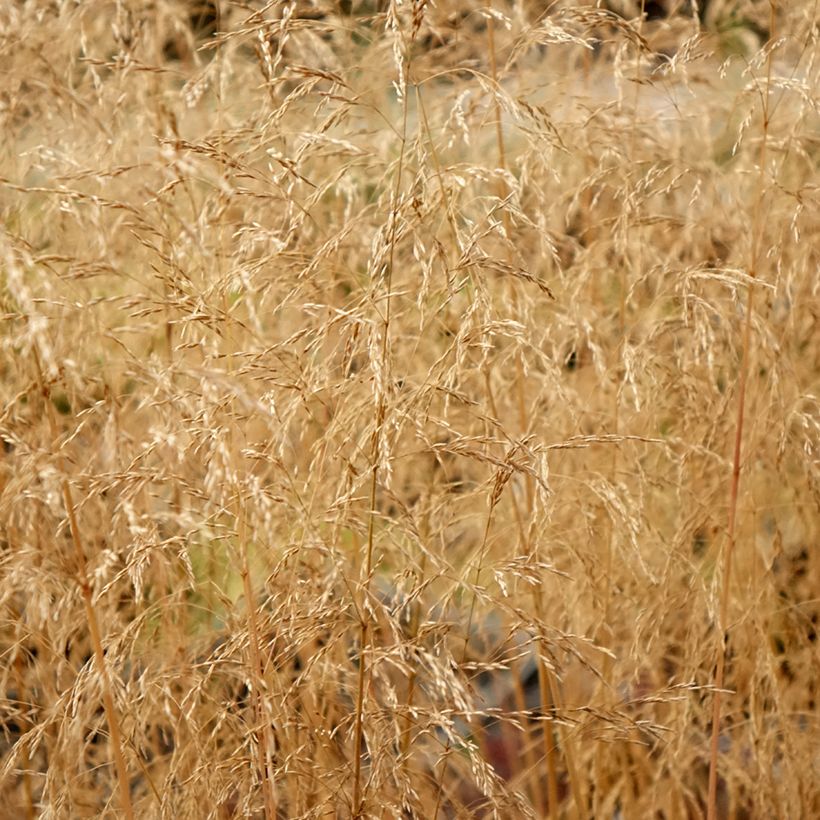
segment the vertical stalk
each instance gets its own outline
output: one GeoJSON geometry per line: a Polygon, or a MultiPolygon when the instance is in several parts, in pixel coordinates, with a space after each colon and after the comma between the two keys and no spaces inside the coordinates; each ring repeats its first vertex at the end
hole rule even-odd
{"type": "MultiPolygon", "coordinates": [[[[379,463],[381,458],[382,433],[387,412],[387,395],[382,391],[377,400],[373,434],[371,440],[371,455],[372,467],[369,498],[368,526],[365,556],[362,568],[362,602],[359,608],[360,618],[360,652],[355,710],[353,751],[354,763],[352,808],[354,819],[363,816],[364,798],[362,792],[362,750],[364,699],[367,677],[367,656],[371,641],[370,608],[367,603],[372,575],[379,463]]],[[[400,140],[400,148],[390,214],[389,257],[385,280],[385,310],[382,323],[381,355],[383,368],[387,371],[388,344],[391,316],[391,296],[401,188],[407,138],[408,104],[408,75],[410,63],[406,49],[403,56],[404,66],[404,85],[402,97],[402,128],[400,140]]]]}
{"type": "MultiPolygon", "coordinates": [[[[544,751],[547,763],[547,787],[550,818],[558,818],[558,791],[556,757],[556,749],[552,732],[544,730],[544,751]]],[[[526,399],[526,387],[523,357],[519,347],[515,356],[515,376],[518,419],[521,434],[525,435],[531,426],[526,399]]],[[[552,714],[553,708],[557,708],[554,696],[557,691],[557,685],[548,669],[538,657],[538,672],[541,707],[544,714],[552,714]]],[[[567,767],[576,813],[582,813],[581,791],[575,767],[569,764],[572,754],[568,746],[570,740],[565,732],[561,737],[568,763],[567,767]]],[[[500,103],[497,94],[494,98],[496,138],[499,167],[506,170],[507,164],[500,103]]],[[[497,62],[493,16],[488,14],[487,30],[490,71],[494,87],[498,84],[497,62]]],[[[532,478],[528,473],[525,477],[526,501],[526,519],[531,521],[534,513],[534,487],[532,478]]],[[[532,771],[531,792],[536,800],[541,790],[537,770],[532,771]]],[[[511,237],[511,222],[506,208],[502,214],[508,241],[511,237]]],[[[541,590],[536,588],[533,593],[537,613],[543,609],[541,590]]],[[[518,307],[518,292],[512,289],[512,302],[516,312],[518,307]]],[[[499,183],[498,199],[503,200],[504,196],[503,185],[499,183]]],[[[487,0],[487,7],[491,9],[493,0],[487,0]]]]}
{"type": "MultiPolygon", "coordinates": [[[[32,727],[27,714],[23,711],[26,701],[27,688],[22,671],[24,664],[24,654],[22,636],[19,637],[19,644],[14,653],[13,665],[18,705],[21,712],[17,720],[22,738],[32,727]]],[[[25,811],[27,820],[35,820],[35,802],[33,793],[32,780],[29,769],[31,764],[28,748],[28,744],[22,743],[21,748],[20,760],[21,764],[23,788],[25,799],[25,811]]],[[[22,622],[20,613],[13,611],[14,622],[19,626],[22,622]]]]}
{"type": "MultiPolygon", "coordinates": [[[[623,381],[622,373],[626,331],[627,296],[629,285],[630,250],[629,246],[631,219],[627,217],[625,225],[624,252],[620,267],[620,288],[618,310],[618,336],[616,348],[616,389],[613,397],[612,420],[612,434],[620,436],[621,426],[620,400],[623,381]]],[[[641,39],[645,10],[645,0],[641,0],[637,27],[638,39],[635,44],[634,89],[631,129],[628,156],[629,168],[637,168],[636,148],[638,127],[637,123],[641,84],[641,39]]],[[[603,629],[609,630],[611,616],[614,584],[612,576],[614,560],[615,538],[614,522],[610,516],[607,531],[607,543],[604,564],[603,580],[605,584],[602,625],[603,629]]],[[[603,770],[607,753],[602,744],[596,749],[594,781],[596,785],[593,803],[593,815],[600,813],[605,779],[603,770]]],[[[604,659],[602,680],[607,688],[611,688],[614,660],[607,654],[604,659]]],[[[620,451],[617,442],[613,447],[610,474],[613,487],[617,481],[620,451]]],[[[639,241],[635,267],[639,273],[642,266],[641,245],[639,241]]],[[[625,185],[632,187],[631,179],[626,176],[625,185]]]]}
{"type": "MultiPolygon", "coordinates": [[[[476,598],[476,592],[482,569],[492,524],[493,513],[506,480],[503,473],[499,472],[496,477],[493,490],[489,502],[483,537],[476,558],[476,566],[474,574],[473,589],[470,608],[465,631],[464,642],[462,650],[461,663],[462,667],[467,661],[470,635],[475,612],[476,598]]],[[[443,795],[444,781],[447,769],[447,758],[452,746],[451,740],[448,738],[442,758],[442,770],[438,778],[437,798],[433,814],[433,820],[437,820],[441,801],[443,795]]],[[[480,746],[483,745],[484,736],[480,726],[478,732],[480,746]]]]}
{"type": "MultiPolygon", "coordinates": [[[[729,604],[733,556],[736,543],[736,521],[742,463],[742,446],[746,408],[746,397],[751,345],[751,329],[754,306],[755,289],[753,281],[749,284],[742,340],[742,358],[738,382],[738,400],[734,443],[726,545],[723,556],[722,579],[719,614],[719,633],[713,694],[709,777],[707,801],[707,820],[716,820],[719,743],[723,687],[725,682],[729,604]]],[[[758,164],[757,188],[752,227],[751,256],[749,274],[752,280],[757,278],[761,244],[762,220],[768,136],[770,120],[770,96],[773,54],[773,48],[768,52],[766,85],[762,101],[762,134],[758,164]]],[[[770,43],[775,37],[775,24],[776,0],[770,0],[770,43]]]]}
{"type": "MultiPolygon", "coordinates": [[[[124,751],[124,743],[114,702],[112,681],[105,657],[98,617],[93,598],[93,591],[88,575],[87,560],[69,482],[65,475],[66,469],[65,460],[61,452],[58,457],[63,475],[61,487],[75,553],[77,568],[77,578],[81,591],[95,662],[102,681],[102,698],[111,741],[111,751],[116,770],[122,810],[127,820],[133,820],[134,816],[130,793],[129,780],[124,751]]],[[[56,447],[58,435],[58,428],[50,398],[50,390],[45,381],[38,355],[35,348],[34,357],[38,380],[53,441],[56,447]]]]}
{"type": "MultiPolygon", "coordinates": [[[[413,663],[408,682],[405,718],[401,744],[401,763],[405,770],[405,775],[409,777],[409,756],[412,733],[412,719],[410,711],[413,707],[417,685],[418,673],[417,665],[413,663]]],[[[417,600],[412,604],[411,618],[409,626],[409,637],[411,641],[415,642],[418,636],[421,611],[421,602],[417,600]]],[[[426,572],[427,554],[422,552],[418,584],[423,584],[426,572]]]]}
{"type": "Polygon", "coordinates": [[[256,719],[260,727],[257,743],[257,761],[263,790],[266,820],[277,820],[277,807],[273,776],[274,775],[273,754],[275,746],[265,688],[264,664],[261,649],[255,597],[250,580],[250,573],[247,542],[246,521],[239,488],[237,488],[238,530],[239,547],[241,559],[241,574],[247,609],[247,622],[250,656],[250,676],[252,684],[252,697],[256,719]]]}
{"type": "MultiPolygon", "coordinates": [[[[543,734],[544,752],[547,763],[548,808],[550,820],[558,820],[558,793],[555,743],[554,739],[553,722],[551,718],[545,722],[542,730],[543,734]]],[[[546,664],[538,656],[537,663],[539,690],[542,712],[546,715],[552,715],[554,705],[552,700],[546,664]]]]}
{"type": "MultiPolygon", "coordinates": [[[[522,667],[521,662],[515,662],[511,668],[513,683],[513,695],[517,711],[523,719],[525,738],[523,750],[526,768],[530,773],[530,782],[531,796],[534,810],[539,814],[544,810],[545,800],[541,780],[539,776],[532,731],[526,704],[526,698],[521,679],[522,667]]],[[[540,663],[537,668],[540,676],[540,663]]]]}

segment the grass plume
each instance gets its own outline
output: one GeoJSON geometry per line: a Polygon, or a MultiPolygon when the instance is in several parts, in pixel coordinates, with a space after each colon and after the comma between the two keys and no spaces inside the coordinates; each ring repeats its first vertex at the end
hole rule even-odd
{"type": "Polygon", "coordinates": [[[2,396],[0,415],[0,802],[12,816],[233,817],[810,817],[819,814],[817,680],[820,337],[817,332],[818,56],[816,3],[699,2],[323,2],[20,2],[0,8],[0,289],[2,396]]]}

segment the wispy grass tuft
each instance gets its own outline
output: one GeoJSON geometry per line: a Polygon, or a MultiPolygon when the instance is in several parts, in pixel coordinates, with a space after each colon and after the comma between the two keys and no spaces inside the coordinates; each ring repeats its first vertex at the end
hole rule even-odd
{"type": "Polygon", "coordinates": [[[820,815],[817,692],[820,336],[818,332],[818,56],[816,3],[698,2],[423,3],[20,2],[0,8],[0,296],[3,408],[0,412],[0,803],[9,817],[268,818],[395,817],[810,817],[820,815]]]}

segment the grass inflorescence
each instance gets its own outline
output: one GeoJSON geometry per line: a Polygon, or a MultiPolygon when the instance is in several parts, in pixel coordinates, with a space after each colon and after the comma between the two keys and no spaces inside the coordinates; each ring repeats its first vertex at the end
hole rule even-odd
{"type": "Polygon", "coordinates": [[[0,7],[0,296],[3,408],[0,417],[0,803],[4,817],[305,817],[794,818],[820,815],[817,673],[820,395],[817,4],[732,0],[648,2],[262,2],[143,0],[23,0],[0,7]]]}

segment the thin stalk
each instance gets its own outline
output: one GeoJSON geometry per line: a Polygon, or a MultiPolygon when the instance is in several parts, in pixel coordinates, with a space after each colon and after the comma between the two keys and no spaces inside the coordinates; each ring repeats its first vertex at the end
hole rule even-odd
{"type": "Polygon", "coordinates": [[[435,174],[452,239],[454,252],[458,255],[460,248],[457,228],[449,195],[444,183],[441,162],[433,138],[420,86],[416,85],[417,104],[421,115],[421,123],[423,127],[434,166],[435,174]]]}
{"type": "MultiPolygon", "coordinates": [[[[558,815],[558,791],[556,749],[550,732],[543,730],[545,758],[547,762],[547,793],[548,809],[552,820],[556,820],[558,815]]],[[[519,346],[515,355],[515,380],[519,428],[522,436],[531,428],[526,399],[526,384],[522,351],[519,346]]],[[[496,137],[499,167],[506,171],[507,164],[500,103],[497,94],[494,98],[496,137]]],[[[538,670],[540,705],[543,713],[548,714],[552,706],[547,679],[547,671],[543,663],[538,658],[538,670]]],[[[491,77],[494,85],[498,83],[496,48],[493,17],[488,14],[488,46],[491,77]]],[[[538,767],[531,767],[530,790],[540,812],[543,799],[538,767]]],[[[525,478],[526,498],[526,519],[532,520],[534,509],[534,490],[532,477],[528,474],[525,478]]],[[[511,221],[506,208],[502,215],[507,241],[511,240],[511,221]]],[[[518,291],[511,286],[513,310],[518,313],[518,291]]],[[[526,549],[527,536],[522,522],[521,530],[522,538],[521,547],[526,549]]],[[[533,594],[537,601],[535,606],[540,608],[540,591],[534,589],[533,594]]],[[[518,509],[513,494],[509,494],[517,513],[518,509]]],[[[503,201],[504,191],[499,189],[498,198],[503,201]]],[[[488,0],[488,7],[492,7],[492,0],[488,0]]]]}
{"type": "MultiPolygon", "coordinates": [[[[363,801],[361,777],[364,698],[367,675],[367,653],[370,648],[371,634],[370,614],[367,604],[372,574],[376,515],[376,501],[382,432],[387,412],[386,396],[383,392],[378,399],[371,445],[372,468],[369,498],[368,529],[362,583],[362,604],[359,608],[360,616],[360,653],[355,711],[353,751],[354,761],[353,790],[353,816],[357,818],[363,815],[363,801]]],[[[383,320],[381,354],[383,365],[387,366],[388,343],[391,315],[391,297],[398,219],[399,204],[407,139],[408,103],[407,82],[405,82],[402,98],[403,106],[399,156],[392,200],[388,266],[386,274],[386,304],[383,320]]],[[[405,79],[409,70],[409,60],[405,54],[405,79]]]]}
{"type": "MultiPolygon", "coordinates": [[[[127,820],[133,820],[134,815],[131,799],[128,772],[125,760],[124,743],[114,702],[112,681],[106,661],[97,614],[93,598],[93,589],[89,581],[86,556],[69,483],[65,476],[66,466],[64,457],[60,452],[59,461],[63,477],[61,487],[77,563],[77,578],[81,591],[95,662],[102,681],[102,694],[104,710],[111,740],[111,751],[116,769],[122,809],[127,820]]],[[[52,438],[56,446],[58,429],[53,407],[50,400],[50,390],[44,378],[38,354],[35,348],[34,357],[40,390],[43,398],[52,438]]]]}
{"type": "MultiPolygon", "coordinates": [[[[715,688],[712,704],[712,724],[710,750],[710,762],[707,805],[707,820],[716,820],[719,742],[721,718],[722,696],[725,680],[725,668],[727,649],[728,615],[733,556],[736,543],[736,522],[741,472],[742,446],[746,406],[746,389],[748,377],[751,345],[751,332],[755,292],[753,282],[749,284],[744,324],[742,346],[742,358],[738,382],[738,398],[731,482],[726,546],[723,557],[723,573],[720,603],[719,637],[717,649],[715,688]]],[[[766,156],[768,140],[773,49],[768,53],[766,86],[762,104],[762,136],[758,164],[757,193],[753,218],[750,275],[752,280],[757,279],[761,240],[766,156]]],[[[770,0],[770,40],[774,40],[776,3],[770,0]]]]}
{"type": "MultiPolygon", "coordinates": [[[[581,782],[576,765],[572,745],[565,726],[558,724],[558,731],[564,751],[570,787],[575,805],[574,815],[579,818],[583,816],[586,805],[586,800],[581,787],[581,782]]],[[[544,664],[545,673],[554,705],[557,710],[561,709],[563,705],[560,689],[556,678],[548,667],[544,664]]]]}
{"type": "MultiPolygon", "coordinates": [[[[406,704],[406,712],[401,744],[401,759],[406,779],[410,777],[410,753],[413,723],[411,714],[411,710],[414,704],[418,680],[418,665],[414,663],[411,668],[410,676],[408,682],[406,704]]],[[[417,599],[412,604],[409,629],[410,642],[415,643],[418,637],[421,615],[421,601],[417,599]]],[[[425,582],[427,566],[427,553],[424,549],[421,553],[417,584],[421,588],[425,582]]],[[[423,544],[427,539],[429,534],[429,523],[425,514],[420,529],[420,536],[423,544]]]]}
{"type": "MultiPolygon", "coordinates": [[[[406,705],[406,713],[401,745],[401,756],[402,764],[405,768],[405,774],[409,774],[409,755],[412,731],[412,719],[410,714],[414,701],[418,676],[418,670],[417,665],[413,663],[408,682],[406,705]]],[[[417,600],[413,603],[409,633],[410,640],[414,642],[418,637],[421,609],[421,602],[417,600]]],[[[426,553],[422,553],[419,575],[419,585],[423,584],[425,579],[427,557],[426,553]]]]}
{"type": "MultiPolygon", "coordinates": [[[[492,526],[492,516],[503,486],[497,476],[489,504],[482,541],[478,551],[473,583],[473,593],[467,622],[462,650],[461,665],[463,666],[466,662],[468,654],[469,640],[475,611],[476,599],[476,592],[483,566],[489,536],[492,526]]],[[[442,770],[437,779],[438,783],[437,797],[433,814],[433,820],[437,819],[443,792],[443,786],[447,768],[447,759],[452,746],[451,740],[448,738],[442,758],[442,770]]]]}
{"type": "Polygon", "coordinates": [[[721,696],[725,680],[726,638],[726,631],[728,627],[728,605],[733,553],[736,541],[736,519],[740,480],[742,443],[745,415],[745,398],[749,355],[751,319],[753,308],[754,289],[750,286],[744,325],[742,361],[738,387],[738,402],[730,495],[727,542],[724,554],[719,626],[720,634],[718,645],[715,680],[715,689],[712,705],[712,728],[710,748],[710,767],[708,793],[708,820],[716,820],[717,765],[721,716],[721,696]]]}
{"type": "MultiPolygon", "coordinates": [[[[537,742],[536,733],[530,720],[525,719],[523,725],[525,770],[528,774],[529,785],[533,806],[536,812],[540,814],[550,805],[557,805],[557,798],[546,803],[536,754],[537,742]]],[[[510,672],[513,683],[513,695],[517,711],[523,716],[529,717],[521,677],[521,665],[517,662],[512,665],[510,672]]],[[[513,492],[510,497],[518,529],[520,546],[528,543],[528,534],[525,524],[522,511],[513,492]]],[[[554,793],[557,797],[557,771],[555,763],[555,748],[551,743],[547,750],[548,774],[548,784],[554,784],[554,793]]],[[[489,375],[489,371],[485,369],[484,374],[485,384],[491,409],[494,417],[498,419],[498,412],[489,375]]],[[[504,740],[509,743],[509,748],[513,748],[513,741],[504,740]]],[[[526,419],[522,423],[522,429],[525,429],[526,419]]],[[[539,666],[539,682],[540,686],[540,663],[539,666]]],[[[542,695],[541,703],[545,703],[542,695]]],[[[539,691],[543,695],[543,690],[539,691]]]]}
{"type": "MultiPolygon", "coordinates": [[[[548,797],[550,816],[557,817],[558,807],[558,797],[556,749],[550,732],[544,731],[545,755],[547,762],[548,797]]],[[[518,348],[515,355],[516,391],[518,418],[521,435],[525,435],[531,426],[526,399],[526,384],[522,351],[518,348]]],[[[542,710],[549,714],[554,704],[557,685],[546,666],[539,660],[538,672],[539,678],[539,690],[542,710]]],[[[571,740],[562,732],[562,740],[576,813],[580,815],[583,811],[580,784],[575,766],[569,763],[574,757],[568,745],[571,740]]],[[[494,98],[496,137],[499,167],[506,170],[506,152],[503,131],[500,103],[497,94],[494,98]]],[[[488,46],[491,77],[494,85],[498,84],[496,51],[493,16],[488,15],[488,46]]],[[[531,521],[534,514],[534,481],[528,473],[525,478],[527,516],[531,521]]],[[[508,241],[511,235],[511,222],[508,211],[504,209],[502,216],[508,241]]],[[[533,770],[531,789],[534,796],[540,793],[537,770],[533,770]]],[[[542,608],[541,589],[535,589],[533,593],[537,610],[542,608]]],[[[518,292],[513,288],[512,299],[514,310],[518,311],[518,292]]],[[[504,191],[499,190],[499,199],[503,199],[504,191]]],[[[488,8],[492,7],[492,0],[488,0],[488,8]]]]}
{"type": "Polygon", "coordinates": [[[247,609],[247,624],[251,665],[252,698],[257,721],[261,728],[257,740],[257,763],[262,781],[266,820],[274,820],[277,816],[277,807],[273,776],[274,771],[273,756],[275,741],[272,734],[270,717],[264,690],[264,664],[262,656],[255,597],[251,583],[250,576],[245,515],[240,497],[238,501],[238,518],[239,522],[238,535],[241,560],[241,573],[247,609]]]}
{"type": "Polygon", "coordinates": [[[530,780],[531,797],[535,811],[541,814],[545,805],[541,780],[537,773],[538,768],[532,736],[532,732],[526,702],[526,698],[521,679],[521,664],[517,662],[512,665],[513,694],[517,712],[524,718],[524,726],[525,740],[523,752],[527,771],[531,773],[530,780]]]}
{"type": "MultiPolygon", "coordinates": [[[[501,109],[497,94],[494,97],[496,139],[497,143],[499,167],[506,170],[506,155],[502,124],[501,109]]],[[[487,18],[487,32],[490,68],[490,74],[494,86],[497,86],[498,79],[496,49],[494,31],[494,19],[490,13],[487,18]]],[[[492,0],[488,0],[487,7],[491,12],[492,9],[492,0]]]]}
{"type": "MultiPolygon", "coordinates": [[[[31,762],[29,756],[28,745],[24,743],[21,747],[20,759],[24,794],[25,798],[25,810],[27,820],[34,820],[36,815],[32,783],[32,779],[29,770],[31,762]]],[[[13,666],[17,691],[17,699],[20,709],[24,708],[27,689],[22,672],[24,660],[22,647],[18,647],[15,652],[13,666]]],[[[24,736],[32,727],[25,712],[21,712],[17,719],[20,729],[20,735],[24,736]]],[[[22,622],[19,612],[14,612],[14,620],[19,626],[22,622]]]]}
{"type": "MultiPolygon", "coordinates": [[[[547,744],[545,748],[547,763],[548,793],[554,795],[555,799],[549,798],[546,805],[539,769],[535,755],[537,743],[532,725],[529,720],[524,720],[524,728],[525,739],[524,746],[524,754],[526,770],[529,774],[529,786],[534,808],[538,813],[543,812],[546,806],[557,806],[557,774],[554,743],[547,744]]],[[[523,715],[527,713],[525,697],[520,677],[519,664],[513,664],[511,671],[513,682],[513,692],[517,710],[523,715]]],[[[526,546],[528,534],[524,525],[523,514],[513,492],[510,496],[519,532],[519,543],[526,546]]],[[[486,389],[493,416],[498,419],[498,412],[488,371],[484,370],[484,376],[486,389]]],[[[539,690],[542,705],[547,702],[543,696],[548,689],[542,687],[541,663],[537,666],[539,677],[539,690]]],[[[537,607],[541,604],[537,592],[533,592],[537,607]]]]}
{"type": "MultiPolygon", "coordinates": [[[[557,756],[553,726],[554,720],[552,716],[562,705],[559,687],[554,675],[540,655],[537,659],[539,693],[543,714],[549,717],[543,730],[544,751],[547,763],[548,793],[548,808],[551,820],[555,820],[558,816],[557,756]]],[[[584,812],[585,803],[572,751],[570,739],[565,731],[559,727],[559,733],[567,765],[567,771],[571,791],[575,805],[574,816],[581,817],[584,812]]],[[[534,606],[538,620],[543,623],[544,619],[543,598],[536,589],[533,593],[534,606]]],[[[542,643],[541,650],[546,652],[546,648],[542,643]]]]}
{"type": "MultiPolygon", "coordinates": [[[[618,310],[618,339],[616,349],[617,383],[613,398],[612,423],[612,433],[616,436],[620,435],[621,425],[621,389],[623,384],[622,367],[626,337],[627,296],[629,284],[628,268],[630,263],[629,243],[632,221],[628,219],[625,226],[624,255],[620,268],[620,288],[618,310]]],[[[637,30],[639,37],[635,47],[634,78],[634,89],[629,149],[629,164],[631,168],[637,168],[636,150],[638,126],[637,120],[641,86],[641,38],[645,9],[645,0],[641,0],[637,30]]],[[[607,531],[607,543],[604,564],[603,581],[605,586],[603,612],[601,627],[608,630],[610,626],[614,586],[613,573],[615,542],[614,524],[610,516],[607,531]]],[[[602,744],[596,749],[594,781],[597,785],[594,792],[593,811],[595,817],[602,810],[600,803],[605,791],[602,787],[605,780],[603,770],[608,753],[602,744]]],[[[602,681],[605,688],[611,688],[614,663],[612,656],[606,655],[604,661],[602,681]]],[[[613,486],[617,480],[620,450],[617,445],[613,447],[610,475],[613,486]]],[[[639,241],[637,251],[639,255],[635,266],[639,273],[642,266],[641,254],[642,247],[639,241]]],[[[630,184],[628,177],[625,184],[630,184]]]]}
{"type": "MultiPolygon", "coordinates": [[[[457,257],[459,248],[458,233],[448,192],[444,183],[442,166],[431,130],[420,85],[416,84],[415,89],[418,109],[421,115],[420,123],[423,129],[433,161],[435,173],[452,241],[452,245],[457,257]]],[[[409,772],[409,757],[412,723],[410,711],[414,701],[417,681],[417,672],[414,664],[408,683],[407,712],[402,740],[402,764],[405,768],[405,773],[409,772]]],[[[411,635],[414,640],[417,634],[420,611],[420,602],[416,601],[413,608],[411,627],[411,635]]],[[[442,795],[443,771],[439,781],[436,807],[433,817],[437,817],[438,807],[442,795]]],[[[426,553],[422,553],[421,578],[422,582],[426,569],[426,553]]],[[[448,739],[445,751],[444,763],[446,767],[446,756],[451,744],[448,739]]]]}
{"type": "MultiPolygon", "coordinates": [[[[558,802],[559,798],[557,780],[556,752],[551,718],[545,722],[543,730],[544,753],[547,764],[548,808],[550,820],[557,820],[559,815],[558,808],[558,802]]],[[[553,704],[550,689],[550,682],[548,678],[548,671],[544,662],[538,657],[538,672],[539,694],[543,713],[551,715],[553,710],[553,704]]]]}

